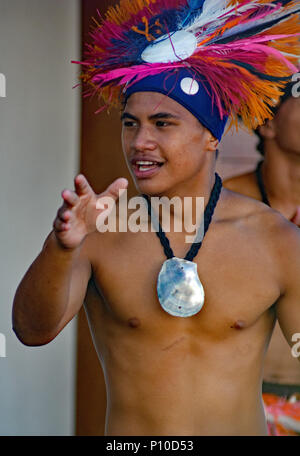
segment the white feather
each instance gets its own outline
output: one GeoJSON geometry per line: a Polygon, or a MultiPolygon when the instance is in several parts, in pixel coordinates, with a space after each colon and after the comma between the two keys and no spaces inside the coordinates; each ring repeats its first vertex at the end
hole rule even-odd
{"type": "MultiPolygon", "coordinates": [[[[182,30],[198,35],[198,41],[202,41],[207,36],[211,34],[223,26],[225,22],[229,19],[246,12],[256,6],[259,8],[264,8],[265,6],[255,0],[244,5],[228,6],[227,7],[229,0],[206,0],[203,6],[203,9],[199,16],[194,19],[193,23],[186,26],[182,30]],[[202,30],[205,25],[205,31],[202,30]]],[[[287,8],[282,8],[275,11],[276,5],[270,4],[267,6],[274,6],[274,12],[263,18],[233,27],[225,32],[221,37],[217,37],[209,42],[208,44],[214,43],[221,39],[227,38],[238,33],[242,33],[248,30],[259,25],[267,24],[269,21],[279,19],[287,14],[287,8]]],[[[299,11],[299,5],[295,5],[293,8],[289,8],[288,13],[290,15],[299,11]]]]}
{"type": "MultiPolygon", "coordinates": [[[[280,22],[280,16],[284,17],[287,13],[286,9],[281,9],[271,13],[267,16],[263,18],[250,22],[238,25],[225,32],[221,37],[217,38],[210,43],[216,42],[220,39],[224,39],[234,35],[238,33],[242,33],[249,30],[253,27],[262,26],[260,25],[266,24],[266,31],[267,29],[267,23],[274,20],[278,19],[278,22],[280,22]]],[[[292,9],[289,10],[289,14],[296,13],[300,9],[299,5],[295,5],[292,9]]],[[[290,18],[290,14],[286,19],[286,20],[290,18]]]]}
{"type": "Polygon", "coordinates": [[[184,30],[192,33],[197,33],[197,30],[208,24],[217,20],[223,14],[228,11],[233,7],[227,8],[228,0],[216,0],[214,1],[210,0],[206,0],[203,6],[202,12],[199,16],[194,19],[193,23],[185,27],[184,26],[184,30]]]}

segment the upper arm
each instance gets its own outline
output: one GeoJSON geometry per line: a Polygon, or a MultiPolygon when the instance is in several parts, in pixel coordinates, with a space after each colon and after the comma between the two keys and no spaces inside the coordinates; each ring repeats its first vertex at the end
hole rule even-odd
{"type": "Polygon", "coordinates": [[[18,338],[24,345],[33,346],[45,345],[52,341],[73,318],[79,311],[83,303],[91,273],[91,265],[85,241],[78,250],[72,252],[60,248],[52,231],[47,238],[41,251],[24,276],[16,291],[13,303],[12,316],[13,329],[18,338]]]}
{"type": "Polygon", "coordinates": [[[61,320],[57,329],[57,334],[77,315],[81,308],[84,302],[85,297],[87,290],[88,284],[92,274],[92,268],[88,253],[87,243],[84,243],[80,251],[79,257],[73,266],[70,284],[69,295],[66,310],[62,319],[61,320]]]}
{"type": "Polygon", "coordinates": [[[290,346],[293,346],[295,342],[295,337],[293,340],[293,336],[300,333],[300,229],[288,222],[284,230],[280,248],[281,253],[281,257],[279,260],[281,263],[281,270],[284,290],[281,297],[276,305],[277,316],[279,324],[286,339],[290,346]]]}

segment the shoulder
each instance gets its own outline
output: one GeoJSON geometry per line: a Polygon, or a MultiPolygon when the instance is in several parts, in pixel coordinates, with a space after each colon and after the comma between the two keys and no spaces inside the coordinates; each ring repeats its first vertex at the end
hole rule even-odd
{"type": "Polygon", "coordinates": [[[242,223],[251,221],[255,224],[265,223],[268,216],[272,218],[272,215],[276,214],[277,215],[279,214],[261,201],[249,196],[224,187],[223,190],[223,202],[224,212],[231,218],[242,223]]]}
{"type": "Polygon", "coordinates": [[[236,227],[243,229],[256,236],[258,240],[261,240],[270,244],[270,240],[275,244],[280,242],[280,246],[284,245],[282,240],[286,240],[284,244],[288,242],[295,243],[299,242],[300,230],[295,225],[290,222],[279,212],[271,208],[262,202],[255,199],[232,191],[227,189],[223,189],[223,201],[221,218],[234,223],[236,227]]]}
{"type": "Polygon", "coordinates": [[[239,193],[247,196],[252,198],[260,200],[261,196],[258,188],[256,179],[255,172],[251,172],[226,179],[223,183],[224,187],[231,191],[239,193]]]}
{"type": "Polygon", "coordinates": [[[243,174],[230,177],[224,180],[223,184],[225,185],[223,186],[233,191],[237,188],[242,184],[248,183],[254,173],[253,172],[249,172],[243,174]]]}
{"type": "Polygon", "coordinates": [[[261,202],[237,193],[224,189],[224,194],[221,217],[222,221],[226,222],[230,230],[231,235],[238,241],[257,255],[257,261],[266,263],[276,276],[282,290],[287,288],[289,281],[295,281],[295,277],[299,282],[300,274],[300,229],[294,224],[289,221],[280,213],[261,202]]]}
{"type": "Polygon", "coordinates": [[[280,221],[274,226],[274,238],[276,241],[276,251],[280,260],[282,267],[282,272],[286,282],[289,282],[291,279],[294,283],[295,280],[300,284],[300,230],[297,226],[286,219],[287,218],[282,217],[280,221]]]}

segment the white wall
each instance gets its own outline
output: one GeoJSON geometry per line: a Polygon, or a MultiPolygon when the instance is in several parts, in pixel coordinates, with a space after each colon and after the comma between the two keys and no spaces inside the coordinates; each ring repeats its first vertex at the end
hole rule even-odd
{"type": "Polygon", "coordinates": [[[0,90],[0,247],[0,332],[6,338],[6,358],[0,357],[0,435],[72,435],[74,430],[75,344],[75,320],[51,344],[40,348],[27,348],[18,341],[11,328],[11,312],[14,293],[25,272],[39,252],[47,235],[50,231],[55,214],[61,202],[60,193],[66,187],[73,186],[73,178],[78,171],[79,143],[79,119],[80,91],[72,89],[76,82],[77,69],[69,60],[79,58],[80,35],[79,0],[0,0],[0,73],[6,77],[6,99],[0,90]]]}

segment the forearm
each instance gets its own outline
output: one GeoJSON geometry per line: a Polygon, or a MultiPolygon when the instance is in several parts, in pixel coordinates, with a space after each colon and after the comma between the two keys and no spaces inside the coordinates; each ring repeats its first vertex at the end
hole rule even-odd
{"type": "Polygon", "coordinates": [[[41,341],[50,337],[59,324],[66,311],[69,299],[72,273],[75,264],[79,257],[80,248],[74,249],[65,249],[60,246],[57,241],[53,232],[45,243],[42,251],[33,263],[25,275],[16,292],[13,307],[13,329],[20,340],[25,344],[29,344],[36,339],[41,341]]]}

